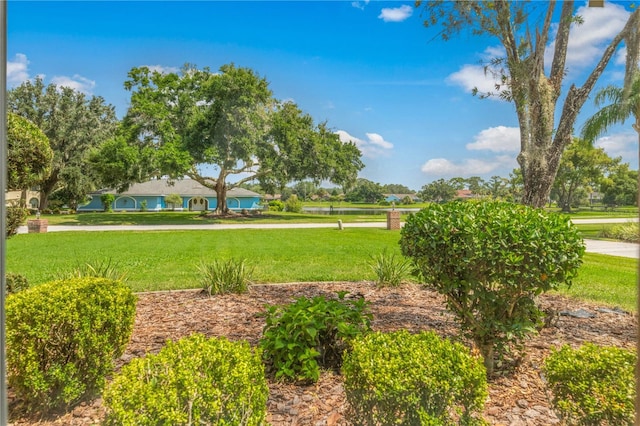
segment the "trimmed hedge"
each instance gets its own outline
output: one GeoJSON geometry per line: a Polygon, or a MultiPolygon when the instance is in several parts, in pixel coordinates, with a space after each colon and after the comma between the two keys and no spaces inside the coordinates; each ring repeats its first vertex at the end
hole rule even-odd
{"type": "Polygon", "coordinates": [[[209,339],[197,333],[176,342],[171,341],[157,354],[135,359],[121,370],[104,392],[104,402],[108,410],[106,425],[195,425],[205,424],[228,425],[261,425],[265,423],[268,392],[260,351],[252,351],[247,341],[231,342],[224,338],[209,339]]]}
{"type": "Polygon", "coordinates": [[[48,410],[68,407],[87,397],[95,395],[103,388],[106,376],[114,370],[114,359],[122,355],[131,335],[135,315],[136,299],[131,290],[121,282],[99,278],[78,278],[50,282],[7,296],[6,313],[8,382],[17,395],[24,399],[30,409],[48,410]]]}
{"type": "Polygon", "coordinates": [[[488,394],[485,370],[481,358],[472,356],[467,348],[460,344],[443,339],[433,332],[424,332],[413,335],[404,329],[398,332],[386,333],[377,332],[355,338],[352,342],[352,350],[345,355],[343,367],[345,394],[350,407],[349,416],[352,424],[372,426],[399,425],[469,425],[486,423],[480,416],[488,394]]]}

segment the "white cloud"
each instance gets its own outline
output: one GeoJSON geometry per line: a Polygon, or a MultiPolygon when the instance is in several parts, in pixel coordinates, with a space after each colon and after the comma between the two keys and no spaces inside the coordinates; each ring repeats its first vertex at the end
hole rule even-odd
{"type": "MultiPolygon", "coordinates": [[[[501,83],[499,75],[496,75],[482,65],[478,65],[466,64],[461,67],[459,71],[453,73],[448,76],[445,81],[450,84],[462,87],[465,91],[471,93],[475,88],[481,93],[500,93],[496,86],[501,83]]],[[[481,55],[483,61],[488,63],[491,59],[505,57],[505,52],[503,46],[492,46],[486,48],[481,55]]],[[[493,96],[489,99],[500,100],[499,97],[493,96]]]]}
{"type": "MultiPolygon", "coordinates": [[[[630,13],[621,5],[605,2],[605,6],[601,8],[595,8],[585,5],[577,9],[576,14],[582,18],[583,24],[572,23],[567,51],[566,65],[569,71],[589,65],[598,60],[609,43],[622,29],[626,23],[630,13]]],[[[547,48],[545,52],[545,64],[551,65],[555,40],[547,48]]],[[[558,28],[556,24],[554,30],[558,28]]]]}
{"type": "Polygon", "coordinates": [[[518,127],[512,127],[498,126],[483,130],[474,137],[474,142],[467,144],[466,147],[469,150],[486,150],[494,152],[518,152],[520,148],[520,131],[518,127]]]}
{"type": "Polygon", "coordinates": [[[505,168],[514,169],[517,164],[514,158],[509,156],[498,156],[490,160],[476,159],[466,159],[460,162],[455,163],[447,159],[441,158],[428,160],[420,169],[424,174],[440,177],[465,177],[487,175],[492,173],[497,170],[505,168]]]}
{"type": "Polygon", "coordinates": [[[411,16],[413,12],[413,8],[408,5],[403,5],[396,8],[383,8],[378,18],[383,20],[385,22],[401,22],[407,19],[411,16]]]}
{"type": "Polygon", "coordinates": [[[13,61],[9,60],[7,63],[7,83],[11,86],[17,86],[29,79],[28,66],[29,62],[25,54],[18,53],[15,56],[13,61]]]}
{"type": "Polygon", "coordinates": [[[594,146],[598,148],[603,148],[610,157],[622,157],[622,161],[625,163],[630,163],[635,170],[638,160],[638,134],[634,132],[626,132],[624,133],[618,133],[596,139],[594,146]]]}
{"type": "Polygon", "coordinates": [[[381,135],[374,133],[366,133],[368,140],[364,140],[353,136],[347,132],[342,130],[336,132],[343,143],[348,142],[353,142],[360,150],[363,156],[369,158],[376,158],[381,156],[385,156],[389,154],[394,145],[384,139],[381,135]]]}
{"type": "Polygon", "coordinates": [[[91,95],[93,90],[95,86],[95,81],[88,79],[77,74],[72,77],[64,76],[55,76],[51,79],[51,83],[59,87],[68,87],[85,94],[91,95]]]}
{"type": "Polygon", "coordinates": [[[361,1],[354,1],[350,4],[355,8],[359,8],[358,9],[364,10],[367,5],[368,5],[370,0],[365,0],[361,1]]]}
{"type": "Polygon", "coordinates": [[[171,67],[159,65],[143,65],[143,67],[147,67],[151,72],[158,72],[161,74],[179,73],[180,69],[176,67],[171,67]]]}

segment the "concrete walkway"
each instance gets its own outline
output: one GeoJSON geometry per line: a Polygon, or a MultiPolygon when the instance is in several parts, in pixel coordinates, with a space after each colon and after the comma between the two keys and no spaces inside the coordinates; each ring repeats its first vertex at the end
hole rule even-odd
{"type": "MultiPolygon", "coordinates": [[[[280,229],[303,228],[338,228],[338,221],[334,223],[329,222],[321,223],[289,223],[267,224],[213,224],[191,225],[104,225],[96,226],[74,225],[67,226],[61,225],[53,225],[48,227],[48,232],[86,231],[90,232],[121,231],[152,231],[175,230],[208,230],[212,231],[234,229],[280,229]]],[[[597,240],[585,240],[587,252],[599,253],[608,255],[632,258],[640,258],[640,249],[638,244],[597,240]]],[[[638,218],[606,218],[604,219],[574,219],[573,222],[577,224],[616,223],[637,222],[638,218]]],[[[343,223],[343,228],[386,228],[386,222],[372,222],[352,223],[343,223]]],[[[17,233],[28,233],[27,226],[21,226],[17,233]]]]}

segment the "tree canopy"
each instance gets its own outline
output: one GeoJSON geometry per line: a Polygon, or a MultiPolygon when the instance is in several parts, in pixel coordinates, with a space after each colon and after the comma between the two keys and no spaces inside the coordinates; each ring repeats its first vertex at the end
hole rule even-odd
{"type": "Polygon", "coordinates": [[[175,179],[188,177],[217,192],[217,213],[227,213],[226,194],[229,189],[256,180],[265,191],[270,192],[283,187],[289,182],[311,179],[317,182],[326,180],[339,184],[346,184],[355,180],[357,173],[363,166],[358,148],[352,143],[342,143],[337,135],[324,123],[315,124],[311,116],[304,113],[293,102],[280,102],[274,98],[267,81],[250,69],[227,64],[216,72],[187,65],[178,73],[163,73],[144,67],[132,68],[124,85],[131,93],[130,107],[124,119],[118,136],[105,145],[95,158],[96,167],[112,186],[123,189],[131,183],[152,177],[165,175],[175,179]],[[231,175],[237,177],[233,183],[228,179],[231,175]]]}
{"type": "Polygon", "coordinates": [[[571,143],[574,124],[581,108],[619,46],[624,42],[627,48],[627,72],[625,78],[625,88],[630,87],[640,53],[640,8],[632,12],[624,28],[611,41],[582,85],[571,84],[566,95],[562,98],[562,89],[567,74],[566,65],[568,42],[572,23],[579,21],[574,15],[574,1],[563,1],[557,25],[552,23],[557,4],[554,0],[548,3],[542,20],[535,22],[531,13],[540,3],[520,1],[425,1],[417,0],[416,5],[424,7],[425,27],[442,26],[441,37],[446,40],[455,36],[463,30],[468,30],[475,35],[482,35],[496,38],[504,48],[506,56],[493,59],[486,69],[497,77],[496,93],[484,93],[480,96],[496,95],[514,104],[520,128],[521,149],[518,158],[524,181],[522,202],[540,208],[547,202],[564,148],[571,143]],[[553,53],[550,67],[545,67],[546,50],[553,40],[553,53]],[[556,125],[556,107],[563,98],[561,113],[556,125]]]}
{"type": "Polygon", "coordinates": [[[53,159],[50,172],[41,183],[41,208],[47,208],[49,199],[55,192],[66,191],[63,201],[74,207],[83,199],[90,190],[95,189],[95,178],[87,160],[91,149],[96,147],[113,134],[117,121],[114,108],[105,104],[103,98],[94,96],[90,97],[69,87],[60,87],[53,84],[45,86],[41,78],[37,78],[33,81],[27,81],[7,93],[8,110],[33,122],[48,138],[53,154],[53,159]]]}

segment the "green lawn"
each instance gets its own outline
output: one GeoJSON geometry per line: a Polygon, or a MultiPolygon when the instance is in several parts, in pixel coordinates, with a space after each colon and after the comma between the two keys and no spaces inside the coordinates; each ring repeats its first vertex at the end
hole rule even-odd
{"type": "MultiPolygon", "coordinates": [[[[371,280],[375,277],[369,265],[372,256],[386,250],[390,253],[399,253],[399,231],[389,231],[383,228],[347,228],[341,231],[336,228],[316,229],[174,231],[125,232],[121,231],[87,232],[65,232],[17,235],[7,241],[7,271],[25,275],[31,284],[37,284],[53,279],[61,273],[69,272],[79,265],[109,260],[122,272],[126,272],[131,286],[136,291],[179,289],[199,287],[197,267],[200,262],[215,259],[242,258],[255,267],[254,281],[264,283],[322,281],[348,281],[371,280]]],[[[593,254],[585,254],[585,263],[571,288],[561,293],[635,311],[637,260],[593,254]]]]}

